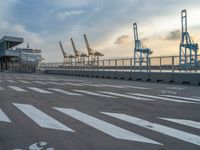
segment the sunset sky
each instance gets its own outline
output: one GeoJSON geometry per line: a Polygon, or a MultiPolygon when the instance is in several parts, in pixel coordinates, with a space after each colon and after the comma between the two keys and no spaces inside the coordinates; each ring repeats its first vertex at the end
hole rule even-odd
{"type": "MultiPolygon", "coordinates": [[[[6,35],[24,37],[25,43],[29,42],[31,47],[34,48],[42,49],[44,58],[48,61],[62,61],[63,59],[58,43],[61,40],[67,53],[73,54],[72,46],[69,39],[73,37],[78,49],[86,53],[87,52],[82,34],[86,33],[90,42],[91,47],[104,53],[106,58],[121,57],[133,57],[133,51],[134,47],[133,38],[133,31],[132,24],[137,21],[138,25],[140,38],[145,45],[153,50],[153,56],[174,55],[178,55],[180,39],[181,19],[180,15],[182,9],[187,9],[188,13],[188,25],[190,34],[195,42],[200,43],[200,0],[1,0],[0,7],[0,37],[6,35]]],[[[26,45],[25,44],[20,46],[22,47],[26,45]]]]}

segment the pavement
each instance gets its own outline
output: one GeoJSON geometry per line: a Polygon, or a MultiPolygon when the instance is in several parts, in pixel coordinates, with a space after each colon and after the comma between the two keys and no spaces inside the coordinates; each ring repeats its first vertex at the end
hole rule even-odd
{"type": "Polygon", "coordinates": [[[169,84],[127,81],[119,80],[88,78],[38,74],[26,74],[6,73],[0,72],[0,150],[200,150],[200,87],[196,86],[169,84]]]}

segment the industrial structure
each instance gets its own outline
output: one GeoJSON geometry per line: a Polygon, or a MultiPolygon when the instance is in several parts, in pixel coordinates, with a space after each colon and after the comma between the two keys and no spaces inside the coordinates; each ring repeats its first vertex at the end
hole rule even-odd
{"type": "Polygon", "coordinates": [[[182,36],[180,45],[179,60],[180,66],[187,67],[192,66],[196,66],[198,64],[198,60],[197,56],[198,50],[199,48],[197,43],[194,43],[190,36],[188,32],[187,25],[187,12],[186,10],[182,10],[181,15],[182,31],[182,36]]]}
{"type": "Polygon", "coordinates": [[[79,64],[83,63],[81,64],[84,65],[87,57],[88,57],[87,54],[84,53],[77,50],[73,40],[71,37],[71,42],[75,55],[75,62],[79,64]]]}
{"type": "Polygon", "coordinates": [[[144,47],[139,39],[138,32],[137,24],[135,23],[133,24],[134,34],[135,45],[134,52],[134,65],[137,66],[148,66],[150,65],[149,62],[150,64],[149,60],[150,56],[152,53],[152,51],[148,48],[144,47]]]}
{"type": "Polygon", "coordinates": [[[84,42],[85,40],[86,47],[88,51],[88,58],[89,62],[92,62],[90,63],[95,64],[99,59],[99,57],[105,56],[103,54],[98,51],[91,48],[88,41],[86,34],[84,34],[84,42]]]}
{"type": "Polygon", "coordinates": [[[65,52],[61,41],[59,41],[60,48],[62,52],[64,60],[65,65],[66,64],[70,63],[71,64],[75,56],[73,55],[68,54],[65,52]]]}
{"type": "Polygon", "coordinates": [[[29,44],[27,44],[27,48],[18,48],[16,47],[24,42],[23,38],[8,36],[4,36],[0,41],[0,64],[1,62],[0,68],[1,72],[3,70],[8,70],[10,66],[15,64],[13,63],[17,64],[15,63],[25,64],[29,63],[34,64],[35,68],[41,60],[43,60],[42,56],[41,55],[41,50],[40,50],[29,48],[29,44]]]}

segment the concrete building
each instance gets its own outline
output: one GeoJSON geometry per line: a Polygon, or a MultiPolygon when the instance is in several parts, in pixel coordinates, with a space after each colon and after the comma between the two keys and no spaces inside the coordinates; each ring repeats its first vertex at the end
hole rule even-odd
{"type": "Polygon", "coordinates": [[[13,64],[14,63],[18,63],[25,64],[29,63],[37,65],[42,59],[41,52],[41,50],[40,50],[29,48],[29,46],[26,47],[28,48],[18,48],[16,47],[23,43],[23,38],[18,37],[4,36],[0,41],[0,61],[1,65],[0,66],[0,70],[8,70],[9,65],[13,64]]]}

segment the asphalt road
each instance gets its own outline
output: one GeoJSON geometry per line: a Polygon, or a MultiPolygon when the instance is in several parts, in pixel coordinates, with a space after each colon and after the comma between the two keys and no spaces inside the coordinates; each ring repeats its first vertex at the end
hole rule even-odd
{"type": "Polygon", "coordinates": [[[194,86],[154,83],[138,82],[118,80],[88,78],[35,74],[26,74],[0,73],[0,150],[200,150],[200,86],[194,86]]]}

